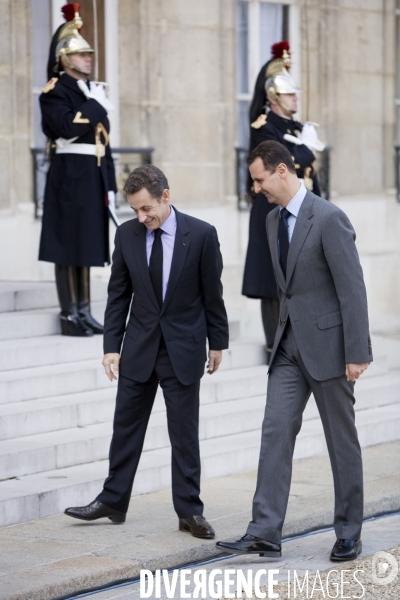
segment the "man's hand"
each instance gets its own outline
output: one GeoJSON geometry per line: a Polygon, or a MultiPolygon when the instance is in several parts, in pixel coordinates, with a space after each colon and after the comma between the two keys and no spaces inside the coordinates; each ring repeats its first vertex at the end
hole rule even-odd
{"type": "Polygon", "coordinates": [[[105,370],[105,372],[110,381],[117,380],[117,376],[119,372],[119,368],[120,354],[118,353],[106,353],[103,358],[102,364],[105,370]]]}
{"type": "Polygon", "coordinates": [[[222,360],[222,350],[218,351],[214,350],[210,350],[208,354],[209,360],[207,366],[207,373],[211,375],[217,371],[222,360]]]}
{"type": "Polygon", "coordinates": [[[367,368],[368,368],[369,364],[367,363],[346,363],[346,377],[348,381],[352,382],[356,381],[367,368]]]}

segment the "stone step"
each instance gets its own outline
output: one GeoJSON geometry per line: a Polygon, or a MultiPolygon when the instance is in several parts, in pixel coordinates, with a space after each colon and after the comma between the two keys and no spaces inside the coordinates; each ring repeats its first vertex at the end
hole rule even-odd
{"type": "Polygon", "coordinates": [[[37,337],[7,340],[0,341],[0,372],[24,369],[73,362],[80,360],[96,359],[101,362],[103,351],[103,337],[98,335],[88,338],[69,337],[55,334],[37,337]]]}
{"type": "Polygon", "coordinates": [[[6,312],[47,308],[58,307],[58,302],[55,282],[0,282],[0,313],[6,312]]]}
{"type": "MultiPolygon", "coordinates": [[[[33,338],[60,334],[58,302],[53,300],[55,292],[55,285],[50,286],[54,290],[54,294],[49,293],[49,300],[44,289],[27,289],[20,292],[13,290],[2,292],[2,288],[5,284],[0,284],[0,341],[11,341],[22,340],[33,338]],[[31,295],[33,300],[30,302],[31,295]]],[[[106,296],[104,292],[104,285],[101,281],[97,283],[102,284],[99,289],[103,291],[94,295],[100,299],[95,301],[92,294],[91,312],[96,319],[103,323],[106,303],[106,296]]],[[[240,339],[240,319],[229,319],[229,336],[231,341],[240,339]]],[[[19,345],[14,343],[13,348],[17,349],[19,345]]],[[[22,354],[25,357],[29,349],[22,354]]],[[[0,360],[0,366],[4,362],[0,360]]]]}
{"type": "MultiPolygon", "coordinates": [[[[105,375],[100,359],[90,360],[0,372],[0,403],[11,403],[93,390],[114,387],[105,375]]],[[[217,386],[218,381],[226,389],[227,399],[242,397],[245,393],[237,395],[234,389],[236,384],[238,389],[242,389],[248,384],[252,387],[251,377],[255,376],[255,385],[260,385],[260,377],[262,378],[264,390],[267,370],[266,366],[249,367],[248,369],[237,369],[234,365],[241,361],[239,349],[228,354],[228,361],[233,367],[229,370],[222,370],[212,376],[213,386],[217,386]],[[239,375],[245,378],[242,383],[239,379],[239,375]],[[255,373],[251,369],[256,369],[255,373]]],[[[249,359],[253,361],[254,355],[249,353],[249,359]]],[[[210,376],[206,376],[204,382],[208,382],[210,376]]]]}
{"type": "MultiPolygon", "coordinates": [[[[356,413],[365,410],[382,406],[400,403],[400,370],[393,370],[383,375],[372,377],[364,377],[366,373],[357,381],[355,388],[355,394],[356,400],[355,409],[356,413]]],[[[314,419],[319,417],[318,409],[312,395],[303,414],[303,419],[314,419]]]]}
{"type": "MultiPolygon", "coordinates": [[[[45,397],[33,400],[0,404],[0,440],[9,439],[64,429],[85,426],[112,420],[114,409],[116,390],[116,384],[108,384],[101,370],[102,377],[107,387],[100,389],[89,389],[88,391],[45,397]]],[[[228,398],[228,394],[224,393],[221,386],[231,375],[222,374],[234,370],[240,365],[262,362],[264,355],[263,347],[250,341],[232,342],[230,349],[224,353],[224,358],[219,372],[212,376],[205,375],[202,381],[201,392],[201,404],[214,401],[215,397],[205,386],[214,384],[219,386],[218,398],[228,398]]],[[[359,395],[363,390],[362,406],[366,401],[366,396],[370,397],[367,406],[375,405],[377,396],[382,396],[385,404],[397,400],[397,389],[400,389],[400,383],[397,370],[385,375],[374,375],[374,369],[380,366],[374,362],[356,385],[356,395],[358,399],[356,408],[360,407],[361,399],[359,395]]],[[[249,391],[253,395],[264,395],[266,388],[266,367],[260,366],[260,370],[249,391]]],[[[163,410],[164,402],[159,389],[153,411],[163,410]]],[[[246,387],[239,382],[240,389],[244,390],[242,397],[247,395],[246,387]]],[[[255,372],[251,370],[250,375],[254,378],[255,372]]],[[[310,410],[311,402],[305,411],[310,410]]],[[[235,375],[232,381],[238,381],[235,375]]],[[[235,393],[231,399],[237,398],[235,393]]],[[[228,381],[225,385],[231,387],[228,381]]],[[[245,375],[247,371],[240,371],[245,375]]]]}
{"type": "Polygon", "coordinates": [[[17,402],[77,392],[104,388],[112,385],[105,376],[104,370],[101,366],[101,360],[90,360],[29,368],[18,370],[4,371],[0,373],[0,403],[6,403],[17,402]]]}
{"type": "MultiPolygon", "coordinates": [[[[61,364],[91,359],[97,359],[100,365],[103,354],[103,338],[99,334],[89,338],[79,338],[57,335],[48,335],[39,337],[5,340],[0,341],[0,371],[16,371],[22,369],[61,364]]],[[[223,361],[220,366],[220,370],[263,364],[265,360],[265,353],[262,341],[242,338],[237,340],[230,340],[230,348],[223,353],[223,361]]],[[[234,334],[234,323],[230,321],[230,326],[234,334]]]]}
{"type": "MultiPolygon", "coordinates": [[[[0,442],[0,480],[87,463],[107,459],[112,432],[112,422],[69,429],[7,440],[0,442]]],[[[199,439],[204,440],[257,429],[262,421],[265,404],[265,397],[258,397],[205,405],[201,407],[200,416],[199,439]]],[[[165,409],[151,415],[144,446],[144,452],[169,447],[169,441],[165,409]]]]}
{"type": "MultiPolygon", "coordinates": [[[[362,448],[387,442],[400,440],[400,401],[399,403],[356,411],[356,423],[359,441],[362,448]]],[[[304,422],[300,433],[297,440],[294,455],[294,459],[326,455],[327,453],[327,448],[323,431],[322,423],[320,419],[312,419],[304,422]]]]}
{"type": "Polygon", "coordinates": [[[30,337],[45,336],[57,334],[60,332],[58,315],[59,310],[55,308],[53,309],[46,309],[17,312],[6,312],[0,313],[0,340],[12,340],[30,337]]]}
{"type": "MultiPolygon", "coordinates": [[[[0,372],[0,404],[30,400],[106,388],[112,385],[105,376],[100,357],[96,359],[77,361],[74,355],[74,362],[65,362],[21,369],[16,369],[0,372]]],[[[225,355],[224,366],[215,376],[219,377],[222,372],[229,372],[254,364],[254,360],[258,366],[263,359],[262,349],[255,347],[251,343],[244,349],[240,344],[231,348],[225,355]]],[[[387,372],[387,362],[386,357],[378,357],[362,377],[368,378],[380,375],[387,372]]],[[[232,396],[236,398],[246,395],[244,394],[232,396]]],[[[262,370],[265,374],[267,370],[265,366],[262,370]]],[[[244,370],[242,374],[248,379],[244,370]]],[[[237,380],[236,374],[233,380],[237,380]]]]}
{"type": "MultiPolygon", "coordinates": [[[[68,506],[85,504],[93,500],[100,491],[104,480],[108,472],[108,461],[104,460],[91,463],[44,472],[0,482],[0,526],[24,522],[62,512],[68,506]]],[[[220,444],[213,439],[201,441],[202,471],[202,479],[206,480],[224,473],[245,472],[256,468],[259,449],[259,436],[251,433],[226,436],[220,444]]],[[[140,462],[132,493],[136,495],[171,487],[170,464],[170,447],[143,453],[140,462]]]]}
{"type": "MultiPolygon", "coordinates": [[[[55,308],[47,308],[32,310],[27,310],[8,312],[0,312],[0,341],[11,341],[20,340],[22,345],[24,339],[60,334],[59,316],[59,307],[55,308]]],[[[102,322],[104,314],[105,302],[92,302],[91,309],[95,318],[102,322]]]]}
{"type": "MultiPolygon", "coordinates": [[[[58,301],[55,282],[36,282],[2,281],[0,284],[0,313],[6,312],[53,308],[58,307],[58,301]]],[[[91,279],[91,298],[93,302],[104,301],[107,295],[107,283],[96,279],[91,279]]]]}
{"type": "MultiPolygon", "coordinates": [[[[114,413],[116,386],[111,385],[105,389],[39,400],[0,405],[0,439],[15,442],[15,438],[23,438],[32,439],[41,434],[55,435],[58,443],[64,436],[64,430],[73,429],[83,430],[83,428],[102,423],[107,423],[108,431],[111,432],[111,421],[114,413]]],[[[238,398],[237,394],[246,395],[246,402],[250,402],[252,397],[260,397],[265,404],[266,367],[262,366],[250,369],[240,370],[233,376],[228,372],[219,372],[211,376],[204,376],[200,394],[201,405],[206,406],[212,403],[225,403],[238,398]],[[243,370],[250,379],[247,383],[243,379],[243,370]]],[[[164,399],[160,388],[157,393],[153,410],[154,414],[165,412],[164,399]]]]}
{"type": "MultiPolygon", "coordinates": [[[[75,427],[84,426],[112,420],[115,402],[116,384],[104,388],[25,401],[0,404],[0,439],[9,439],[75,427]]],[[[240,342],[233,342],[229,350],[225,351],[223,360],[219,372],[212,376],[205,375],[202,381],[201,394],[202,403],[212,400],[212,396],[203,391],[203,386],[218,382],[221,378],[221,373],[243,366],[260,365],[264,358],[264,348],[259,344],[245,340],[240,342]]],[[[159,389],[153,411],[162,410],[164,403],[161,391],[159,389]]],[[[264,381],[266,377],[266,367],[262,368],[261,391],[265,388],[264,381]]]]}
{"type": "MultiPolygon", "coordinates": [[[[86,504],[94,499],[101,489],[104,479],[107,475],[108,460],[95,462],[38,473],[0,482],[0,526],[23,522],[62,512],[68,506],[86,504]]],[[[200,442],[202,461],[202,480],[206,480],[231,474],[252,471],[257,469],[260,441],[261,421],[256,430],[217,438],[205,439],[200,442]]],[[[400,404],[359,411],[357,416],[359,435],[362,446],[369,446],[400,438],[400,404]]],[[[133,495],[170,488],[170,447],[143,452],[133,490],[133,495]]],[[[326,454],[326,446],[319,418],[305,421],[296,442],[295,459],[326,454]]]]}
{"type": "MultiPolygon", "coordinates": [[[[62,424],[63,429],[0,441],[0,479],[4,479],[44,471],[97,461],[107,458],[112,432],[112,421],[84,426],[80,425],[66,428],[66,419],[62,424]]],[[[249,431],[259,431],[262,423],[265,405],[265,394],[262,395],[201,405],[199,438],[203,440],[214,438],[222,438],[231,434],[249,431]]],[[[378,438],[384,441],[384,433],[379,428],[386,427],[392,440],[400,417],[400,371],[382,377],[367,380],[357,391],[356,414],[360,437],[365,436],[364,428],[371,423],[370,415],[377,413],[378,438]]],[[[145,442],[145,452],[169,446],[165,409],[160,392],[157,398],[156,409],[151,416],[145,442]]],[[[303,422],[314,422],[321,438],[318,442],[324,444],[322,428],[314,399],[311,397],[303,416],[303,422]]],[[[115,403],[109,400],[110,416],[115,403]]],[[[363,445],[370,445],[366,437],[363,445]]]]}

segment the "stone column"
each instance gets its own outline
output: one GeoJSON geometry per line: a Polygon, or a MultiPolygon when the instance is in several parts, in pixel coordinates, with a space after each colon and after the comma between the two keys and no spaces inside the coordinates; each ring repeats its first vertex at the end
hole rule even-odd
{"type": "Polygon", "coordinates": [[[0,40],[0,89],[1,99],[0,122],[0,162],[1,166],[0,193],[0,210],[3,214],[15,211],[17,203],[24,202],[31,198],[31,166],[30,155],[31,107],[30,103],[31,93],[30,4],[29,0],[0,0],[0,10],[3,25],[0,40]]]}
{"type": "Polygon", "coordinates": [[[395,109],[394,105],[395,49],[395,11],[394,0],[367,0],[363,3],[356,0],[321,2],[317,0],[307,0],[307,15],[302,4],[302,108],[302,118],[306,119],[307,77],[306,69],[309,64],[310,100],[310,120],[319,122],[321,126],[320,137],[333,147],[331,165],[331,186],[339,195],[350,194],[376,193],[394,187],[394,151],[395,109]],[[307,57],[306,34],[309,38],[309,52],[307,57]]]}
{"type": "Polygon", "coordinates": [[[231,0],[119,0],[120,50],[120,84],[121,144],[125,146],[151,145],[155,147],[154,161],[166,174],[169,179],[175,203],[187,206],[211,206],[223,203],[227,197],[235,193],[234,185],[235,101],[234,45],[235,3],[231,0]]]}

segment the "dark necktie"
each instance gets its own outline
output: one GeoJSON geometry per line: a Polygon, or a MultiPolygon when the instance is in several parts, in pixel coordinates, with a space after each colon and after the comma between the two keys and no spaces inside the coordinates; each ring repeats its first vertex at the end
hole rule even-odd
{"type": "Polygon", "coordinates": [[[284,274],[286,278],[287,259],[289,248],[289,240],[288,219],[292,214],[284,207],[280,212],[279,227],[278,231],[279,249],[280,263],[284,274]]]}
{"type": "Polygon", "coordinates": [[[159,227],[158,229],[154,230],[154,239],[150,258],[149,267],[150,276],[155,294],[157,298],[160,308],[161,308],[163,302],[162,287],[163,261],[163,250],[161,236],[163,232],[159,227]]]}

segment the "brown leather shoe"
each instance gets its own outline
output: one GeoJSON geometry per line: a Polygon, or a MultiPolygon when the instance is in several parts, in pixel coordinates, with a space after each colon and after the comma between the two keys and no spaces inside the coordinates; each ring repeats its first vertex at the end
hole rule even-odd
{"type": "Polygon", "coordinates": [[[101,518],[109,518],[114,523],[123,523],[126,519],[126,514],[106,506],[98,501],[96,500],[86,506],[82,507],[70,507],[65,510],[65,515],[82,520],[91,521],[101,518]]]}
{"type": "Polygon", "coordinates": [[[212,539],[215,537],[215,533],[213,529],[209,523],[208,523],[203,515],[196,515],[187,518],[179,519],[179,531],[188,531],[195,537],[207,539],[212,539]]]}

